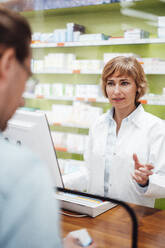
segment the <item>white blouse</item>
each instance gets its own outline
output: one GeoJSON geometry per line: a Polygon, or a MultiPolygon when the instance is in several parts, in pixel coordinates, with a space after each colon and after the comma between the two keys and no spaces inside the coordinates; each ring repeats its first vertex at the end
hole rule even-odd
{"type": "Polygon", "coordinates": [[[123,119],[118,135],[116,137],[116,124],[113,118],[113,110],[111,110],[101,116],[96,122],[90,130],[89,143],[85,154],[85,158],[88,169],[87,176],[88,174],[88,192],[94,194],[105,195],[110,197],[137,204],[152,207],[154,207],[155,198],[165,198],[165,124],[161,119],[144,111],[142,105],[139,105],[127,118],[123,119]],[[150,163],[154,165],[153,174],[149,178],[149,184],[145,191],[132,179],[132,175],[134,172],[133,152],[137,154],[140,163],[145,164],[150,163]]]}

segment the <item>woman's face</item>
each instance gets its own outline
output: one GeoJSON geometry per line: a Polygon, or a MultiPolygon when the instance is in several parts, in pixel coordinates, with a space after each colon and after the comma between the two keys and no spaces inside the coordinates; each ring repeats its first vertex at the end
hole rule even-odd
{"type": "Polygon", "coordinates": [[[135,100],[137,89],[135,82],[133,78],[128,76],[129,75],[120,75],[120,73],[116,72],[111,76],[107,79],[107,81],[106,90],[109,101],[116,110],[128,109],[133,110],[135,107],[135,100]]]}

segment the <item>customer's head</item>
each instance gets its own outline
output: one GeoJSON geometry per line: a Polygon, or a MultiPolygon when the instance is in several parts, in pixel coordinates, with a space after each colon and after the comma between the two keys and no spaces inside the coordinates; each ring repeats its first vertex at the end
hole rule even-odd
{"type": "Polygon", "coordinates": [[[138,101],[140,97],[141,97],[146,93],[147,87],[147,83],[143,68],[142,67],[140,63],[133,57],[129,57],[119,56],[110,60],[105,66],[103,70],[102,77],[102,88],[104,96],[108,98],[107,89],[107,81],[115,75],[120,76],[126,76],[130,78],[130,80],[134,82],[135,84],[135,94],[134,98],[135,102],[136,105],[138,101]]]}
{"type": "Polygon", "coordinates": [[[21,64],[28,56],[30,51],[29,49],[29,45],[31,40],[31,31],[29,25],[25,19],[25,18],[15,12],[13,12],[3,8],[0,8],[0,55],[2,54],[2,50],[9,48],[14,48],[16,57],[21,64]]]}
{"type": "Polygon", "coordinates": [[[7,122],[11,117],[19,106],[22,98],[22,94],[24,90],[25,84],[28,78],[31,74],[30,67],[31,53],[30,49],[31,33],[30,27],[25,18],[18,14],[14,12],[7,10],[3,8],[0,8],[0,130],[4,130],[7,124],[7,122]]]}

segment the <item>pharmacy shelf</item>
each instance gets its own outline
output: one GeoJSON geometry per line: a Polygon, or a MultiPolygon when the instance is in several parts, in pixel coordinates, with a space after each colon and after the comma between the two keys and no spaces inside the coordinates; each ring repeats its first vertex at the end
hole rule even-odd
{"type": "Polygon", "coordinates": [[[85,70],[81,70],[77,69],[79,70],[65,69],[66,70],[60,69],[52,69],[50,70],[34,71],[33,72],[33,73],[38,74],[91,74],[98,75],[96,74],[100,75],[102,72],[102,70],[93,71],[85,70]]]}
{"type": "Polygon", "coordinates": [[[83,161],[83,154],[72,153],[60,151],[56,150],[57,156],[59,160],[59,158],[66,159],[70,159],[79,160],[83,161]]]}
{"type": "Polygon", "coordinates": [[[64,147],[60,147],[54,146],[55,150],[58,152],[66,153],[78,155],[83,155],[83,152],[79,153],[81,152],[72,151],[66,150],[68,149],[64,147]]]}
{"type": "MultiPolygon", "coordinates": [[[[52,5],[51,7],[46,6],[48,7],[44,8],[45,4],[41,7],[36,10],[36,7],[33,11],[33,6],[31,6],[32,11],[27,11],[25,7],[21,13],[21,14],[28,18],[31,17],[36,17],[37,14],[47,16],[62,15],[62,16],[71,14],[80,13],[86,13],[91,12],[89,13],[94,13],[98,11],[104,13],[104,12],[112,10],[113,11],[117,10],[121,8],[121,1],[124,5],[123,0],[119,1],[120,0],[113,1],[115,0],[111,1],[109,0],[107,3],[107,0],[102,1],[100,0],[94,1],[87,4],[87,1],[81,0],[77,0],[77,4],[73,6],[71,6],[71,0],[65,0],[65,5],[64,3],[63,7],[58,6],[58,7],[52,5]]],[[[152,11],[156,9],[157,11],[157,4],[156,0],[151,0],[147,1],[141,0],[129,0],[129,2],[133,2],[134,8],[143,6],[143,8],[148,6],[149,5],[153,6],[152,11]]],[[[56,2],[55,0],[53,1],[50,2],[56,2]]],[[[35,2],[37,1],[33,1],[31,2],[35,2]]],[[[46,3],[46,5],[50,5],[48,4],[46,3]]],[[[157,13],[158,12],[154,13],[157,14],[157,13]]]]}
{"type": "Polygon", "coordinates": [[[153,72],[155,71],[150,72],[146,72],[144,69],[145,74],[148,75],[165,75],[165,71],[159,71],[153,72]]]}
{"type": "Polygon", "coordinates": [[[82,155],[83,153],[84,152],[80,153],[75,151],[70,151],[66,149],[68,148],[62,147],[56,147],[55,145],[55,150],[61,152],[67,152],[68,153],[82,155]]]}
{"type": "MultiPolygon", "coordinates": [[[[73,11],[71,12],[75,12],[75,9],[83,9],[83,8],[87,9],[93,7],[92,9],[96,9],[96,7],[99,7],[105,9],[105,5],[107,6],[112,5],[113,9],[114,9],[116,5],[118,7],[121,1],[117,0],[112,2],[103,0],[102,1],[100,0],[87,1],[81,0],[74,0],[56,1],[58,0],[50,1],[42,1],[40,0],[37,5],[35,1],[30,1],[30,9],[31,9],[36,12],[38,11],[39,12],[44,11],[44,15],[45,14],[47,13],[49,16],[52,11],[57,14],[61,13],[62,12],[67,13],[73,11]],[[37,10],[36,11],[36,6],[37,6],[37,10]],[[103,8],[102,6],[103,4],[103,8]]],[[[21,3],[22,12],[25,16],[29,16],[29,11],[32,16],[31,10],[30,12],[26,5],[24,6],[23,7],[21,3]]],[[[134,2],[137,1],[143,1],[141,0],[129,0],[134,2]]],[[[16,5],[19,5],[13,3],[14,7],[19,7],[16,5]]]]}
{"type": "Polygon", "coordinates": [[[105,46],[116,45],[120,45],[137,44],[135,45],[142,44],[160,44],[165,43],[165,38],[154,38],[138,39],[134,38],[136,39],[116,38],[112,38],[108,40],[95,41],[91,41],[75,42],[68,42],[50,43],[40,43],[42,42],[35,43],[30,46],[33,48],[42,48],[61,47],[75,47],[92,46],[105,46]]]}
{"type": "Polygon", "coordinates": [[[164,99],[160,100],[155,100],[143,99],[139,101],[143,104],[152,105],[165,106],[165,100],[164,99]]]}
{"type": "Polygon", "coordinates": [[[49,123],[49,125],[57,127],[55,126],[59,126],[69,128],[76,128],[83,129],[87,129],[90,127],[84,126],[86,127],[76,124],[62,123],[54,122],[56,123],[49,123]]]}
{"type": "MultiPolygon", "coordinates": [[[[52,70],[47,70],[37,71],[33,71],[33,73],[38,74],[81,74],[100,75],[102,74],[102,70],[93,71],[85,70],[60,70],[54,69],[52,70]]],[[[158,71],[158,70],[154,72],[155,71],[147,71],[149,70],[145,71],[144,69],[146,75],[165,75],[165,71],[158,71]]]]}
{"type": "Polygon", "coordinates": [[[74,124],[70,125],[71,124],[54,123],[53,125],[50,123],[49,122],[50,128],[51,131],[62,132],[71,133],[84,135],[88,135],[89,131],[89,127],[80,127],[80,125],[72,125],[74,124]]]}
{"type": "MultiPolygon", "coordinates": [[[[60,100],[64,101],[62,100],[71,101],[77,101],[92,102],[109,103],[108,99],[104,98],[91,98],[75,97],[48,97],[40,96],[36,96],[32,93],[26,93],[26,91],[23,95],[24,98],[27,99],[41,99],[56,100],[60,100]]],[[[162,97],[163,98],[158,100],[153,98],[154,99],[146,99],[148,98],[141,99],[141,103],[143,104],[154,105],[161,105],[165,106],[165,99],[162,97]]]]}
{"type": "Polygon", "coordinates": [[[80,101],[89,102],[93,102],[108,103],[108,99],[104,98],[94,98],[90,97],[92,98],[86,97],[64,97],[66,96],[60,97],[46,97],[41,95],[39,96],[34,95],[36,94],[30,93],[25,92],[23,95],[24,98],[27,99],[40,99],[55,100],[60,100],[64,101],[62,100],[71,101],[80,101]]]}

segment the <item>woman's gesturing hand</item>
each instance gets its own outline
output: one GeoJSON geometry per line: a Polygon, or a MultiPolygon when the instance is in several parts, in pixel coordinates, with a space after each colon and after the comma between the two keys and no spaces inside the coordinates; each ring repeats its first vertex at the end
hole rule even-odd
{"type": "Polygon", "coordinates": [[[143,186],[147,185],[149,178],[149,176],[153,174],[153,172],[151,170],[155,167],[151,164],[146,164],[144,165],[140,163],[136,154],[133,154],[133,158],[135,165],[135,170],[133,175],[132,175],[134,180],[139,184],[143,186]]]}

